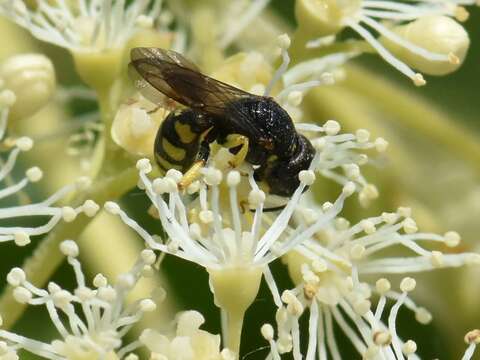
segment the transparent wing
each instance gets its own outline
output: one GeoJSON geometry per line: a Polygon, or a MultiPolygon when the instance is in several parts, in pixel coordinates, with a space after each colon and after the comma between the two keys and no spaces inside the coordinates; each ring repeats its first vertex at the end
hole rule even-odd
{"type": "Polygon", "coordinates": [[[249,134],[261,137],[261,133],[254,121],[242,107],[236,105],[236,100],[243,98],[251,98],[256,96],[202,74],[195,65],[176,52],[157,48],[134,48],[131,52],[130,73],[138,90],[151,101],[159,97],[159,92],[190,108],[205,112],[223,119],[228,111],[228,120],[249,134]]]}

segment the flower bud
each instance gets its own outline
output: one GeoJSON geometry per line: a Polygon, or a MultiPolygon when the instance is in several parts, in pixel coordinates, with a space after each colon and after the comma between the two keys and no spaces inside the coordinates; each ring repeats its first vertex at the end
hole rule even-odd
{"type": "Polygon", "coordinates": [[[437,54],[445,55],[445,61],[437,61],[415,54],[410,50],[383,37],[380,40],[386,47],[400,59],[412,67],[426,74],[435,75],[444,75],[452,72],[458,69],[465,58],[470,42],[469,35],[461,25],[451,18],[444,16],[429,16],[427,17],[422,17],[405,25],[395,27],[393,31],[404,40],[429,52],[437,54]]]}
{"type": "Polygon", "coordinates": [[[12,91],[15,95],[16,99],[10,110],[10,117],[15,119],[20,118],[25,118],[31,116],[47,104],[53,95],[55,90],[55,74],[53,66],[50,60],[46,56],[39,54],[23,54],[10,57],[4,62],[0,68],[0,76],[4,81],[4,87],[12,91]]]}
{"type": "Polygon", "coordinates": [[[143,156],[152,156],[152,150],[154,146],[155,137],[160,124],[167,115],[167,111],[161,108],[156,111],[153,105],[146,100],[142,99],[131,104],[125,104],[121,105],[114,119],[111,130],[111,135],[115,143],[131,154],[143,156]]]}

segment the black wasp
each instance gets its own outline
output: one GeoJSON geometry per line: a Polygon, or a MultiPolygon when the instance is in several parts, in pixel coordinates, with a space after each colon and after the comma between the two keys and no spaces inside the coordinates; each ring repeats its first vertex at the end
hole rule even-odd
{"type": "Polygon", "coordinates": [[[244,157],[251,165],[258,165],[254,173],[256,180],[263,180],[269,185],[269,193],[286,197],[291,196],[299,184],[298,174],[302,170],[308,169],[314,155],[314,148],[307,138],[296,132],[293,122],[287,112],[270,97],[254,95],[202,74],[195,65],[176,52],[157,48],[134,48],[131,52],[130,72],[139,91],[150,100],[159,103],[159,92],[188,108],[170,113],[162,123],[155,140],[154,153],[158,164],[162,169],[176,168],[184,172],[188,170],[186,177],[194,177],[193,173],[206,163],[210,153],[210,144],[215,141],[229,148],[233,154],[244,153],[244,157]],[[234,143],[234,147],[228,146],[233,137],[244,141],[234,143]]]}

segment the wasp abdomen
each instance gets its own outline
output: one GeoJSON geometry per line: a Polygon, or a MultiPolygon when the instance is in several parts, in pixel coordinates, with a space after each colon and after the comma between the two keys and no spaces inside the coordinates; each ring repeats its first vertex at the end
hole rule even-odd
{"type": "Polygon", "coordinates": [[[159,166],[165,171],[172,168],[185,172],[194,162],[197,158],[200,142],[204,134],[212,125],[206,117],[192,110],[188,109],[180,112],[170,113],[162,123],[155,140],[154,150],[155,158],[159,166]]]}

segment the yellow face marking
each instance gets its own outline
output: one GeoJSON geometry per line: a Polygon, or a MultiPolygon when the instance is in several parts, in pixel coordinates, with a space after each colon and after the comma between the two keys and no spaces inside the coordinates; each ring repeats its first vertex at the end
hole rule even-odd
{"type": "Polygon", "coordinates": [[[176,165],[172,164],[160,156],[156,156],[156,159],[159,165],[164,169],[168,170],[174,168],[172,169],[182,170],[182,168],[180,165],[176,165]]]}
{"type": "Polygon", "coordinates": [[[248,153],[249,147],[249,140],[246,136],[239,135],[233,134],[235,135],[228,136],[226,143],[222,145],[228,148],[233,148],[237,146],[241,145],[241,148],[230,162],[230,166],[233,168],[240,166],[245,160],[248,153]]]}
{"type": "Polygon", "coordinates": [[[173,159],[177,161],[181,161],[185,158],[186,152],[185,150],[179,147],[177,147],[172,144],[165,138],[163,138],[162,141],[162,146],[166,153],[173,159]]]}
{"type": "Polygon", "coordinates": [[[278,158],[278,156],[274,155],[272,155],[268,157],[267,160],[268,163],[271,163],[277,160],[278,158]]]}
{"type": "Polygon", "coordinates": [[[245,137],[245,136],[237,134],[228,134],[225,140],[227,140],[221,145],[227,148],[231,148],[235,147],[239,145],[242,145],[249,139],[245,137]]]}
{"type": "Polygon", "coordinates": [[[190,125],[186,124],[182,124],[178,120],[174,125],[176,133],[177,133],[181,141],[186,144],[190,143],[198,137],[198,135],[193,132],[192,131],[190,125]]]}

